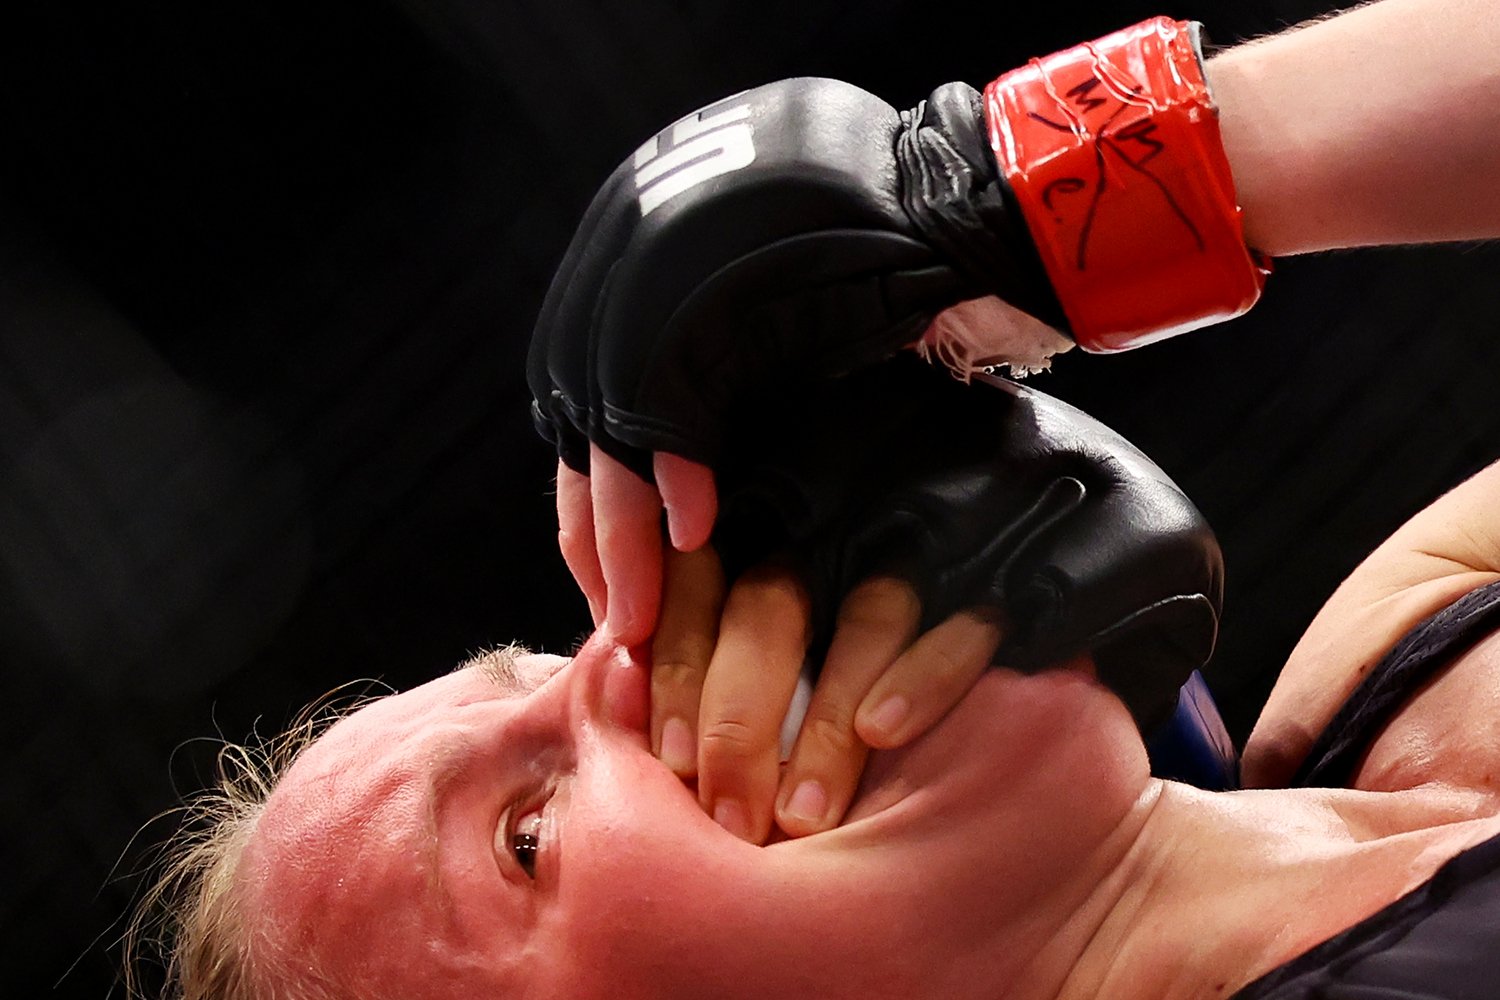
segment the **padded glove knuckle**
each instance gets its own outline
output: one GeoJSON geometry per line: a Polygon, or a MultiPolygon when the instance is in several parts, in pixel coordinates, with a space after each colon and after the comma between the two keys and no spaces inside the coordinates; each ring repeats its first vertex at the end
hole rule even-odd
{"type": "Polygon", "coordinates": [[[611,175],[591,203],[553,281],[539,317],[527,367],[543,436],[575,457],[579,449],[559,429],[565,423],[636,468],[633,451],[666,450],[705,462],[722,454],[732,407],[755,404],[790,372],[839,373],[869,364],[916,340],[934,314],[964,298],[1000,289],[1029,309],[1029,289],[1051,296],[1022,221],[1010,205],[985,143],[977,93],[962,84],[941,88],[922,108],[904,115],[858,87],[832,80],[806,78],[781,81],[733,96],[689,115],[647,141],[611,175]]]}

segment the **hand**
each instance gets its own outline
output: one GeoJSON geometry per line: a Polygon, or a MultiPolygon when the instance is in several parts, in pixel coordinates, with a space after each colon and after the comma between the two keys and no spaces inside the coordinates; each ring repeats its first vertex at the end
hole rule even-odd
{"type": "Polygon", "coordinates": [[[1031,670],[1091,654],[1101,679],[1122,696],[1144,730],[1166,717],[1185,678],[1208,658],[1216,633],[1222,574],[1218,547],[1200,515],[1162,472],[1111,430],[1057,400],[1007,383],[967,388],[907,357],[827,384],[787,386],[783,403],[760,413],[753,442],[733,436],[732,459],[721,464],[726,505],[715,537],[731,579],[739,579],[715,634],[723,576],[708,553],[691,558],[672,574],[655,653],[653,736],[664,757],[684,774],[695,761],[704,799],[745,801],[751,834],[767,829],[777,787],[777,818],[788,832],[809,832],[836,822],[870,746],[899,745],[937,721],[990,662],[1031,670]],[[775,736],[798,670],[809,648],[823,669],[795,754],[779,787],[775,736]],[[821,780],[826,807],[818,826],[793,807],[794,788],[807,776],[821,780]],[[908,702],[905,723],[883,708],[895,693],[908,702]],[[782,570],[766,570],[767,556],[790,551],[782,570]]]}
{"type": "Polygon", "coordinates": [[[999,626],[982,612],[960,612],[919,637],[920,602],[910,584],[891,578],[874,578],[857,586],[842,603],[829,649],[786,764],[780,767],[783,721],[806,660],[812,630],[810,593],[798,573],[785,564],[768,563],[740,577],[726,596],[723,572],[711,547],[693,553],[667,553],[662,621],[653,643],[652,747],[683,778],[697,777],[700,802],[721,825],[750,842],[764,843],[773,823],[791,837],[827,830],[839,824],[855,793],[869,750],[901,746],[927,731],[961,700],[991,661],[1000,640],[999,626]]]}
{"type": "MultiPolygon", "coordinates": [[[[762,87],[711,105],[656,136],[610,176],[586,214],[543,303],[527,366],[537,424],[561,457],[558,491],[561,542],[576,579],[617,638],[631,644],[647,638],[655,621],[660,584],[659,522],[665,507],[672,543],[685,551],[703,544],[714,522],[717,489],[707,466],[721,455],[731,412],[774,400],[786,376],[827,376],[880,359],[918,339],[937,313],[959,302],[994,294],[1057,327],[1065,324],[1023,222],[1010,211],[990,153],[977,92],[959,83],[941,88],[914,111],[903,114],[862,90],[836,81],[799,78],[762,87]]],[[[1029,317],[1019,321],[1057,350],[1069,344],[1029,317]]]]}

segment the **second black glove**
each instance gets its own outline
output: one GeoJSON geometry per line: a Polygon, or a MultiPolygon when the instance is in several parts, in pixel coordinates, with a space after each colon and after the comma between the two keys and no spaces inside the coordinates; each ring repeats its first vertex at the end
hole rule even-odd
{"type": "Polygon", "coordinates": [[[715,540],[732,571],[780,550],[801,563],[813,587],[816,619],[826,635],[841,598],[859,581],[880,572],[908,579],[923,600],[924,627],[969,607],[990,608],[1004,619],[1004,640],[995,662],[1020,669],[1038,668],[1091,651],[1102,679],[1126,701],[1143,730],[1153,727],[1172,711],[1179,687],[1213,650],[1222,600],[1222,556],[1212,532],[1192,503],[1159,467],[1108,427],[1059,400],[1007,381],[968,387],[905,356],[843,378],[804,387],[789,386],[781,401],[734,420],[731,459],[718,467],[725,503],[715,540]]]}

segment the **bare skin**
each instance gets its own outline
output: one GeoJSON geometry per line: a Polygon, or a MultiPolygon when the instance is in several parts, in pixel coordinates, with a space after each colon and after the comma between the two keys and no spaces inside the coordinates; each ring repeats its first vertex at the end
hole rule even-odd
{"type": "MultiPolygon", "coordinates": [[[[1469,479],[1412,518],[1362,562],[1325,604],[1291,654],[1245,748],[1242,771],[1247,786],[1274,787],[1288,781],[1334,713],[1376,662],[1415,624],[1470,591],[1500,579],[1500,534],[1492,515],[1500,495],[1500,466],[1498,462],[1469,479]]],[[[1429,743],[1454,724],[1456,705],[1434,712],[1420,699],[1398,719],[1402,731],[1418,726],[1429,743]]],[[[1471,681],[1464,672],[1450,671],[1434,688],[1463,685],[1462,694],[1480,705],[1495,707],[1483,670],[1471,681]]],[[[1479,746],[1474,759],[1489,761],[1487,747],[1479,746]]],[[[1397,738],[1398,758],[1401,744],[1420,737],[1410,734],[1397,738]]],[[[1474,720],[1488,720],[1495,715],[1475,713],[1474,720]]],[[[1414,774],[1408,783],[1419,784],[1414,774]]]]}
{"type": "Polygon", "coordinates": [[[952,712],[901,751],[874,753],[842,827],[760,848],[722,830],[648,747],[648,665],[600,638],[569,662],[547,657],[520,670],[541,682],[501,688],[471,668],[378,703],[336,726],[292,768],[255,829],[238,876],[262,968],[323,967],[336,996],[431,998],[494,995],[632,998],[753,997],[1157,1000],[1225,995],[1417,887],[1451,856],[1500,832],[1500,803],[1489,777],[1500,747],[1500,704],[1500,641],[1483,643],[1404,709],[1377,745],[1355,789],[1206,793],[1150,777],[1136,728],[1118,700],[1083,671],[986,672],[952,712]],[[518,829],[538,839],[531,872],[513,849],[518,829]],[[1404,750],[1424,737],[1433,751],[1403,770],[1404,750]]]}
{"type": "MultiPolygon", "coordinates": [[[[731,832],[757,844],[777,835],[803,836],[837,827],[853,798],[870,750],[902,747],[933,726],[966,693],[989,666],[1002,637],[998,623],[978,612],[959,613],[919,635],[920,602],[909,584],[891,578],[875,577],[855,588],[843,603],[835,634],[789,757],[783,763],[778,742],[783,720],[806,657],[810,633],[808,599],[796,575],[770,566],[742,577],[729,592],[711,548],[691,553],[667,552],[663,617],[653,643],[652,747],[682,778],[697,778],[697,791],[706,811],[731,832]]],[[[1068,666],[1093,671],[1086,659],[1068,666]]]]}
{"type": "Polygon", "coordinates": [[[1208,75],[1242,211],[1248,244],[1275,256],[1351,247],[1487,239],[1500,235],[1500,196],[1491,180],[1500,172],[1500,58],[1500,18],[1489,0],[1381,0],[1293,31],[1230,49],[1207,62],[1208,75]]]}
{"type": "MultiPolygon", "coordinates": [[[[1249,244],[1274,256],[1334,248],[1490,238],[1500,235],[1500,144],[1500,21],[1490,0],[1384,0],[1305,27],[1229,49],[1208,61],[1207,68],[1249,244]]],[[[646,641],[657,624],[663,579],[659,517],[666,510],[672,546],[685,553],[706,543],[717,511],[712,471],[665,452],[655,457],[655,488],[596,450],[590,478],[559,466],[558,505],[562,552],[594,610],[594,618],[626,645],[646,641]]],[[[775,751],[775,726],[745,729],[746,745],[726,754],[707,745],[695,756],[706,784],[745,802],[750,837],[764,828],[772,814],[789,829],[805,832],[830,824],[868,745],[893,745],[848,738],[851,727],[840,725],[808,733],[810,749],[795,772],[824,786],[826,808],[817,823],[793,816],[786,806],[796,786],[768,784],[759,762],[775,751]]],[[[747,707],[735,694],[759,666],[723,660],[718,672],[738,671],[742,682],[703,687],[698,670],[675,671],[681,686],[669,696],[670,678],[658,684],[660,700],[681,722],[689,717],[684,705],[701,697],[702,724],[690,737],[732,729],[747,707]]],[[[1292,736],[1271,734],[1285,723],[1281,705],[1309,697],[1316,708],[1302,723],[1315,732],[1347,687],[1298,683],[1314,645],[1296,652],[1269,712],[1246,764],[1252,776],[1270,754],[1295,754],[1295,743],[1275,752],[1267,748],[1292,736]]],[[[1450,573],[1400,597],[1394,617],[1368,607],[1358,609],[1382,635],[1400,621],[1414,622],[1464,585],[1450,573]]],[[[862,719],[874,730],[864,682],[829,691],[813,719],[862,719]]],[[[956,696],[949,685],[911,693],[923,714],[941,714],[956,696]]],[[[1340,592],[1328,613],[1337,619],[1352,597],[1340,592]]],[[[1316,623],[1306,642],[1323,643],[1330,627],[1316,623]]],[[[668,716],[660,713],[654,723],[657,750],[668,716]]],[[[773,714],[769,696],[752,714],[773,714]]],[[[1272,766],[1265,779],[1271,782],[1285,769],[1272,766]]],[[[904,648],[886,657],[888,667],[897,663],[904,648]]]]}

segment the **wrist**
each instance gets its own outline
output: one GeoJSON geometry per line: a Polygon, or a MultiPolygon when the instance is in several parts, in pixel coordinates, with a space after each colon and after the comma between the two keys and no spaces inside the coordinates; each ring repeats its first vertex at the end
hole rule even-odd
{"type": "Polygon", "coordinates": [[[1257,300],[1266,274],[1263,259],[1246,247],[1235,190],[1198,49],[1197,26],[1158,18],[1030,63],[993,81],[985,92],[985,112],[993,155],[1021,210],[1076,341],[1087,350],[1105,352],[1128,349],[1241,314],[1257,300]]]}

